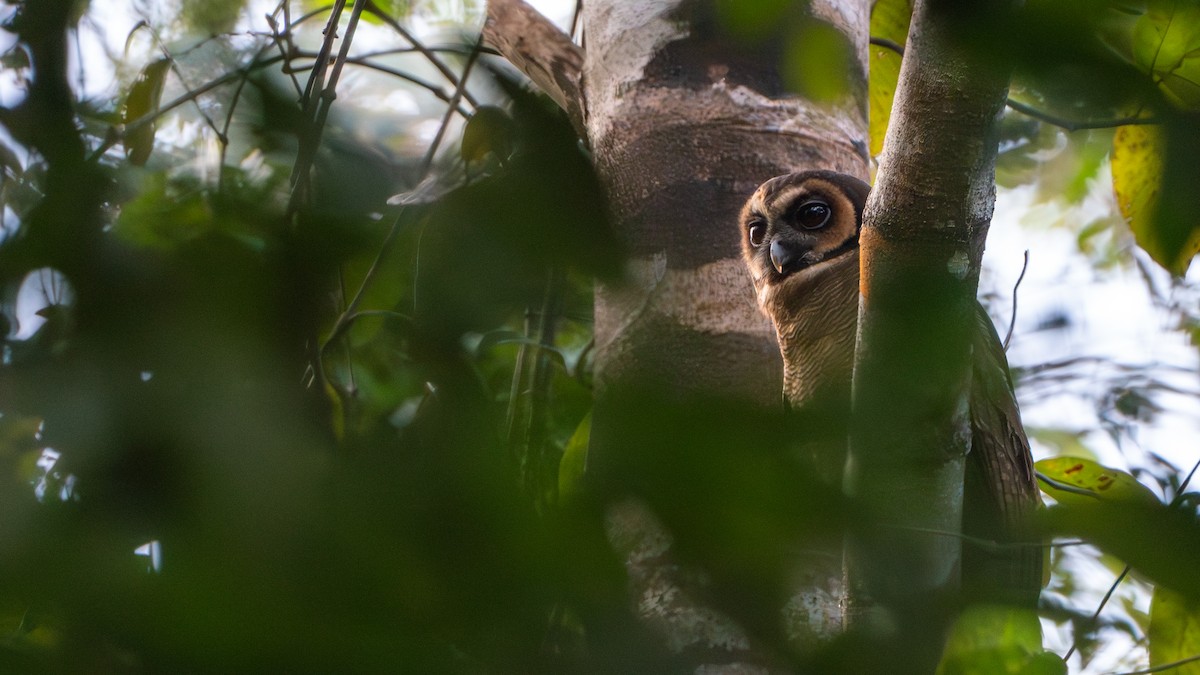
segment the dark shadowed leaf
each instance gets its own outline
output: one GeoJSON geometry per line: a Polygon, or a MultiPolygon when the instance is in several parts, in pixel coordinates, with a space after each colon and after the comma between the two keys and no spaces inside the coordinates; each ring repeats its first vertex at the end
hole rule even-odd
{"type": "Polygon", "coordinates": [[[507,160],[512,151],[515,131],[513,121],[503,109],[495,106],[480,106],[464,126],[460,150],[463,160],[468,163],[479,162],[489,154],[494,155],[501,162],[507,160]]]}

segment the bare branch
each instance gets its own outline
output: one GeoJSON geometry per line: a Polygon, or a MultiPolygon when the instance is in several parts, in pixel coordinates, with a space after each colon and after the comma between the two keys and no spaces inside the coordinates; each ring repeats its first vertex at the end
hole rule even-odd
{"type": "Polygon", "coordinates": [[[1024,263],[1020,274],[1014,285],[1012,299],[1012,312],[1007,333],[1003,341],[1003,349],[1007,352],[1014,331],[1017,314],[1018,291],[1022,281],[1027,271],[1029,260],[1029,250],[1024,251],[1024,263]]]}
{"type": "Polygon", "coordinates": [[[523,73],[567,112],[574,127],[581,136],[585,136],[583,93],[580,85],[584,51],[551,22],[522,0],[489,0],[483,34],[484,41],[491,44],[514,66],[523,73]]]}

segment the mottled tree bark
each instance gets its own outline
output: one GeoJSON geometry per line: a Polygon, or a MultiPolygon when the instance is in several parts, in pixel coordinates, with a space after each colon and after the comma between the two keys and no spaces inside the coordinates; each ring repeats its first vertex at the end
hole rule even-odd
{"type": "MultiPolygon", "coordinates": [[[[758,312],[740,257],[734,224],[744,200],[764,179],[797,170],[827,168],[866,177],[865,65],[868,10],[866,2],[815,2],[810,9],[842,30],[861,55],[853,94],[842,107],[824,108],[788,91],[780,76],[781,44],[765,42],[746,47],[726,38],[714,21],[711,2],[664,1],[636,3],[594,0],[585,4],[586,56],[584,73],[588,130],[600,174],[608,187],[617,225],[632,254],[632,285],[599,287],[596,296],[598,406],[595,447],[602,452],[621,430],[604,427],[603,407],[625,384],[646,381],[668,385],[683,401],[691,394],[740,397],[778,406],[782,369],[772,328],[758,312]]],[[[682,584],[653,552],[670,543],[651,518],[625,518],[620,524],[632,581],[642,613],[662,629],[672,644],[701,653],[725,652],[728,660],[751,648],[736,626],[681,593],[668,591],[682,584]]],[[[840,620],[839,563],[813,570],[811,561],[803,561],[810,587],[797,589],[802,604],[817,598],[821,609],[789,626],[792,639],[804,644],[827,636],[827,626],[840,620]]]]}
{"type": "Polygon", "coordinates": [[[855,538],[850,557],[851,621],[886,633],[897,650],[889,655],[890,672],[932,672],[942,644],[936,627],[958,586],[962,510],[964,462],[971,438],[968,398],[971,379],[971,337],[975,328],[976,290],[983,247],[994,201],[995,124],[1007,94],[1008,71],[966,46],[970,29],[1008,9],[1009,0],[959,5],[948,0],[916,1],[893,111],[876,181],[865,210],[861,242],[862,267],[859,324],[854,384],[855,425],[852,433],[849,489],[872,511],[879,525],[855,538]]]}
{"type": "MultiPolygon", "coordinates": [[[[781,39],[745,44],[731,39],[715,20],[713,0],[590,0],[584,4],[585,47],[581,80],[560,74],[536,75],[563,66],[550,49],[540,58],[527,40],[519,57],[536,81],[582,81],[582,109],[589,143],[610,198],[616,226],[631,255],[628,282],[598,287],[595,314],[597,404],[593,430],[593,454],[622,441],[606,415],[607,403],[619,398],[624,387],[652,381],[685,400],[689,395],[721,395],[777,407],[780,400],[782,367],[773,329],[759,312],[738,251],[737,215],[746,198],[764,180],[791,171],[822,168],[867,178],[866,74],[869,7],[867,0],[813,0],[808,11],[845,35],[855,54],[848,93],[842,105],[818,105],[789,91],[780,74],[781,39]]],[[[750,649],[746,636],[726,619],[680,593],[669,558],[670,538],[643,506],[631,503],[616,506],[609,521],[613,539],[625,554],[639,613],[662,630],[673,650],[720,653],[727,668],[750,649]]],[[[489,32],[504,32],[500,9],[515,2],[490,0],[489,32]]],[[[507,56],[517,41],[510,36],[490,40],[507,56]]]]}

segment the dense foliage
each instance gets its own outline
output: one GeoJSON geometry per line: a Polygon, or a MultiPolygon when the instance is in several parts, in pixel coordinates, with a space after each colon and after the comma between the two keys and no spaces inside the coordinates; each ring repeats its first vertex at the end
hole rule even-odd
{"type": "MultiPolygon", "coordinates": [[[[854,506],[809,476],[781,448],[809,421],[714,400],[664,403],[653,383],[606,413],[622,419],[632,441],[611,457],[588,458],[592,278],[617,278],[622,261],[587,154],[560,112],[514,83],[499,61],[471,42],[431,48],[406,31],[411,3],[272,3],[264,27],[240,1],[186,2],[134,28],[113,66],[122,86],[94,96],[74,78],[78,34],[104,20],[82,0],[8,0],[4,73],[19,90],[0,110],[2,362],[0,366],[0,670],[10,672],[671,672],[685,664],[630,613],[621,559],[605,535],[604,505],[639,496],[671,527],[682,561],[706,572],[711,599],[784,660],[794,657],[777,632],[775,612],[796,541],[857,524],[854,506]],[[398,89],[398,112],[379,116],[347,96],[398,89]]],[[[1190,3],[1160,0],[1122,9],[1125,25],[1035,3],[1018,34],[1040,49],[1049,33],[1071,26],[1052,58],[1028,59],[1017,105],[1088,112],[1090,122],[1135,117],[1112,138],[1114,175],[1137,238],[1165,267],[1182,272],[1198,245],[1195,202],[1200,14],[1190,3]],[[1111,43],[1124,25],[1129,52],[1099,54],[1096,35],[1111,43]]],[[[1062,504],[1048,511],[1043,531],[1083,537],[1158,585],[1147,631],[1156,665],[1199,654],[1200,536],[1193,494],[1173,476],[1169,507],[1120,472],[1070,462],[1041,466],[1062,504]]],[[[954,631],[945,672],[1057,672],[1029,622],[975,608],[954,631]]],[[[1032,157],[1056,132],[1053,124],[1008,117],[1001,178],[1033,181],[1032,157]]],[[[1044,616],[1077,627],[1081,648],[1096,624],[1091,607],[1071,606],[1069,588],[1044,616]]],[[[836,644],[819,657],[822,669],[853,671],[854,649],[836,644]]],[[[1093,137],[1071,136],[1078,175],[1095,170],[1093,137]]],[[[878,14],[906,24],[907,3],[879,2],[878,14]]],[[[787,25],[771,17],[733,17],[751,25],[787,25]]]]}

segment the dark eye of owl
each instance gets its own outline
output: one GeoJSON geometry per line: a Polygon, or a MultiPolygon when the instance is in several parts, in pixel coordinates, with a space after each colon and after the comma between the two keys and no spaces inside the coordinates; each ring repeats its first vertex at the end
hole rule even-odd
{"type": "Polygon", "coordinates": [[[754,221],[750,223],[749,232],[749,240],[752,246],[757,247],[761,246],[765,237],[766,227],[762,221],[754,221]]]}
{"type": "Polygon", "coordinates": [[[811,201],[802,205],[796,213],[796,222],[802,227],[806,229],[817,229],[825,225],[829,219],[831,214],[831,210],[828,205],[820,201],[811,201]]]}

